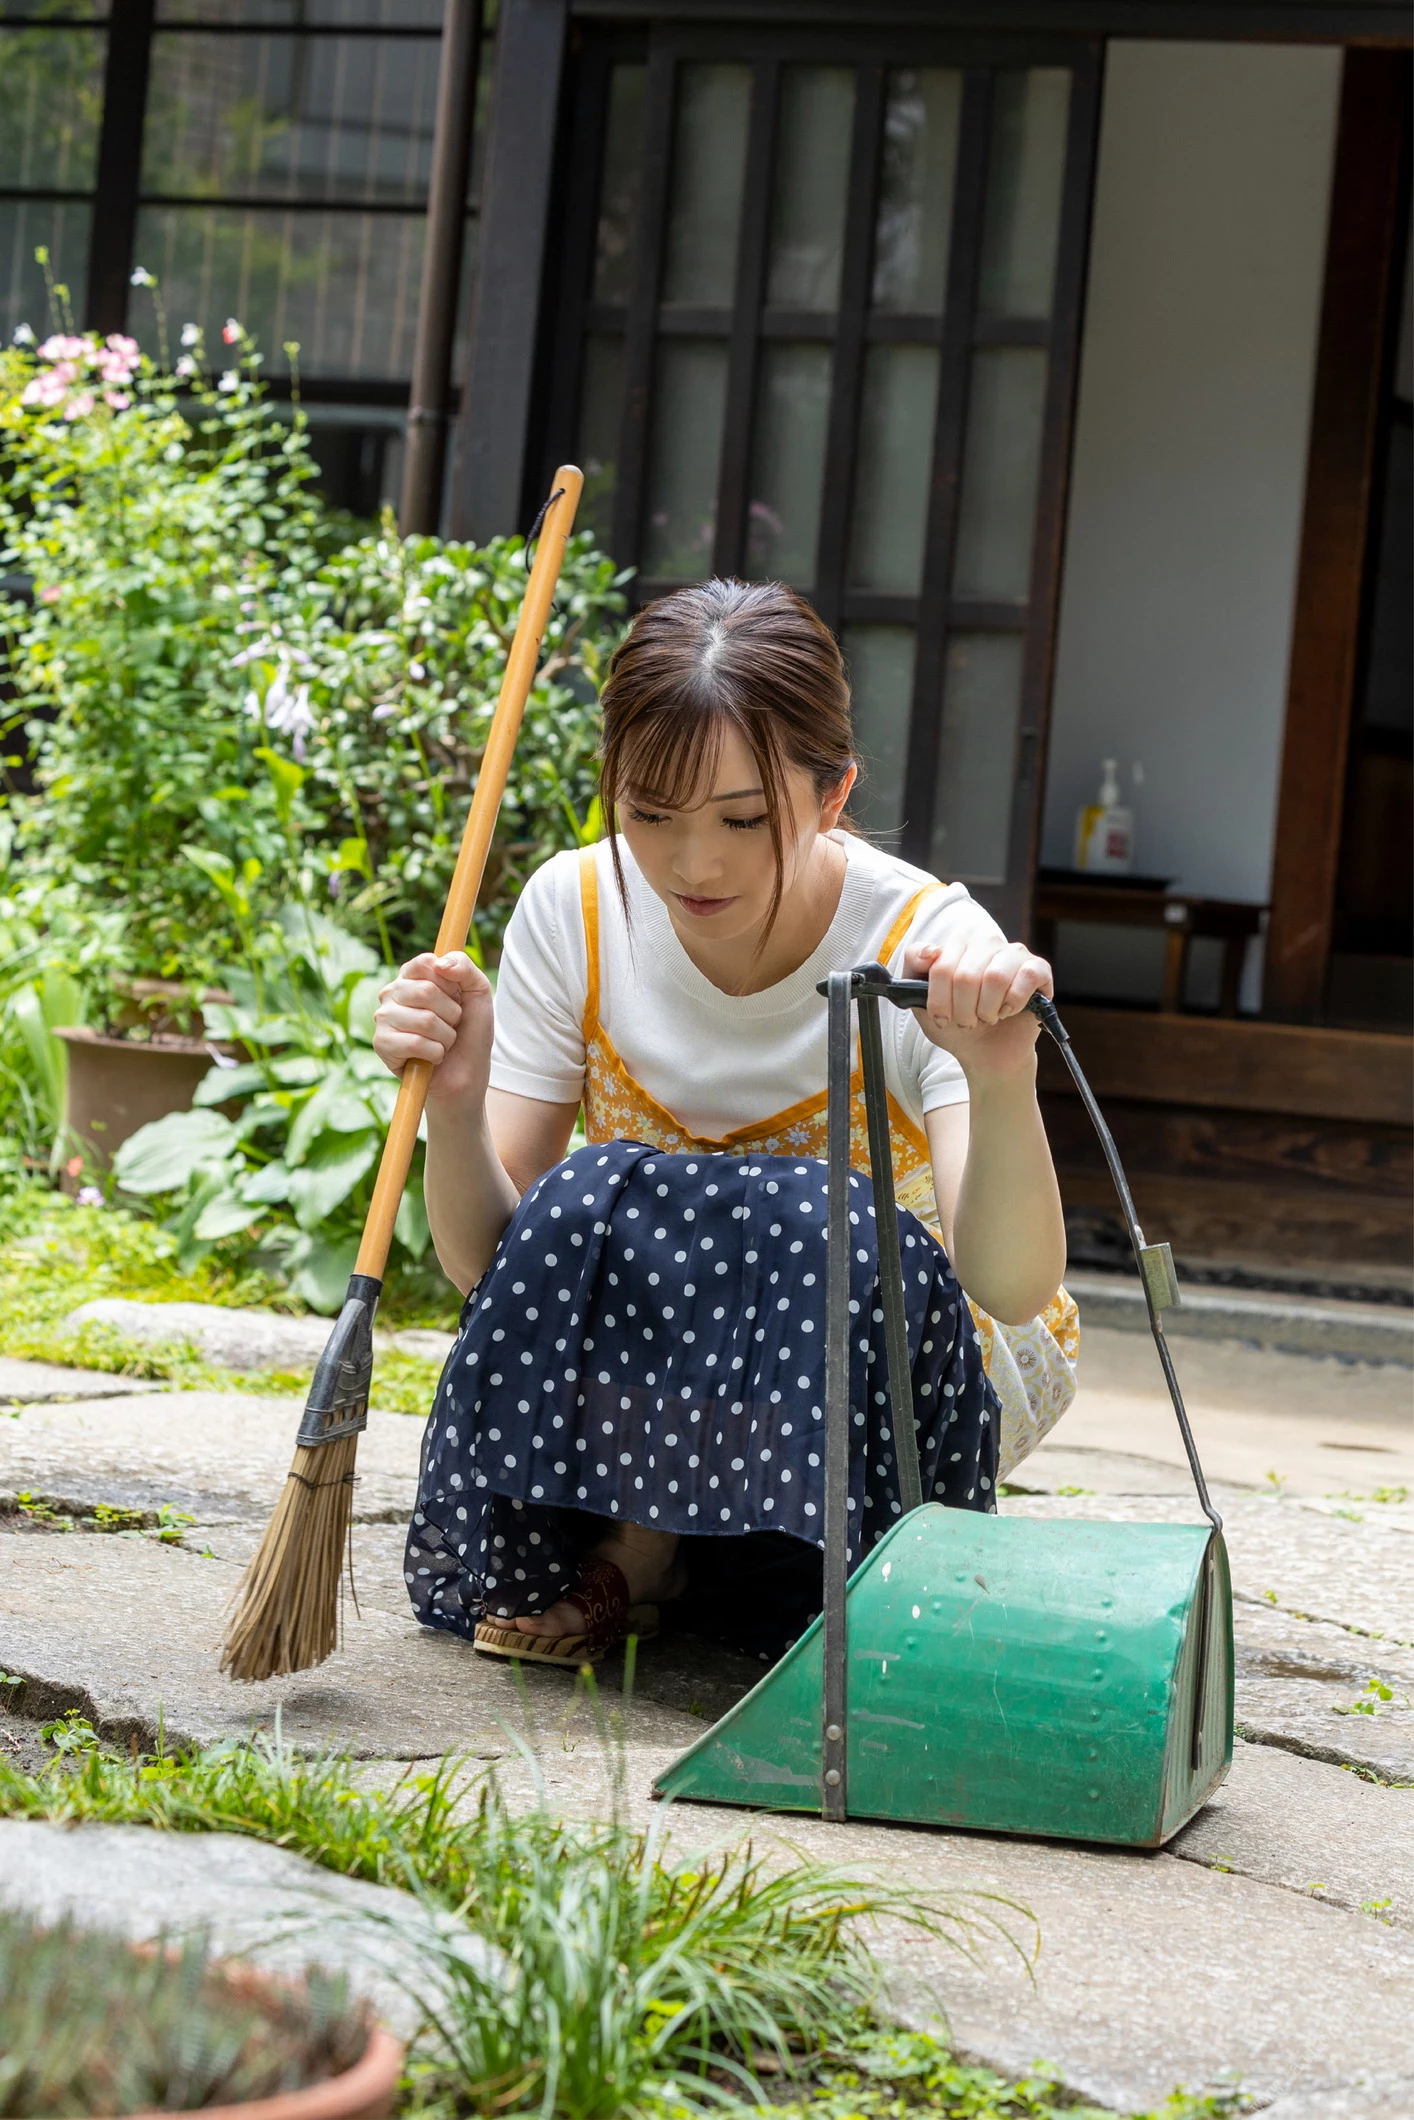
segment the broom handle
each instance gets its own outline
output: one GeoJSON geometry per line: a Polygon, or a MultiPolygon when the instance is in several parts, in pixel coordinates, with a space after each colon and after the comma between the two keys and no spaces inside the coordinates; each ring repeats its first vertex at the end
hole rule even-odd
{"type": "MultiPolygon", "coordinates": [[[[465,946],[519,732],[526,700],[537,670],[541,644],[583,483],[581,470],[565,464],[555,474],[528,583],[514,635],[435,946],[438,956],[465,946]]],[[[355,1265],[355,1273],[382,1281],[433,1069],[430,1062],[413,1059],[404,1068],[355,1265]]]]}

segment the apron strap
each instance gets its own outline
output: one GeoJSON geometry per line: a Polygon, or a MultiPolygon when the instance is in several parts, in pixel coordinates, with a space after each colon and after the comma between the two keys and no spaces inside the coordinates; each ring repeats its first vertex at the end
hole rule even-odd
{"type": "Polygon", "coordinates": [[[596,847],[591,845],[581,849],[579,856],[579,884],[587,966],[587,984],[582,1026],[586,1049],[599,1026],[600,988],[600,930],[596,847]]]}

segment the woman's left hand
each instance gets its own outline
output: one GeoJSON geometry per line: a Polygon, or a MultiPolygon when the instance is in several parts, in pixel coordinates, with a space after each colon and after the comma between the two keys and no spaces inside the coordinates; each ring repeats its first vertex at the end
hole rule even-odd
{"type": "Polygon", "coordinates": [[[1039,1022],[1026,1006],[1034,992],[1054,993],[1051,966],[1020,943],[1007,943],[994,936],[970,937],[962,934],[939,945],[922,945],[905,952],[903,977],[928,979],[928,1007],[913,1012],[928,1039],[957,1058],[969,1076],[1005,1077],[1032,1072],[1039,1022]]]}

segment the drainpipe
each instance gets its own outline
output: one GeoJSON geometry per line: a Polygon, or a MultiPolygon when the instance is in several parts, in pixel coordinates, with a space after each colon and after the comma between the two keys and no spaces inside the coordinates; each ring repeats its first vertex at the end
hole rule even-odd
{"type": "Polygon", "coordinates": [[[442,39],[423,266],[399,516],[402,534],[435,533],[439,527],[448,425],[452,355],[466,223],[466,208],[482,25],[482,0],[446,0],[442,39]]]}

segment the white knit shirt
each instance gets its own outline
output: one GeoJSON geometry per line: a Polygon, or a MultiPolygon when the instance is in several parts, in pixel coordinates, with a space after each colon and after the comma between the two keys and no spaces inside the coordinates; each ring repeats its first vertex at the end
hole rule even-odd
{"type": "MultiPolygon", "coordinates": [[[[722,992],[693,964],[674,931],[667,912],[620,841],[631,919],[626,922],[606,841],[596,848],[600,936],[600,1022],[631,1076],[690,1133],[710,1139],[756,1124],[825,1089],[827,1007],[815,987],[831,971],[874,960],[905,905],[934,879],[853,834],[840,834],[847,863],[837,910],[821,943],[799,970],[761,992],[736,997],[722,992]]],[[[574,1104],[582,1094],[585,1059],[583,1023],[588,977],[577,851],[558,853],[529,879],[508,925],[496,992],[491,1086],[537,1100],[574,1104]]],[[[967,1085],[958,1062],[924,1037],[912,1015],[886,1007],[881,1013],[888,1089],[916,1125],[927,1111],[967,1099],[967,1085]]],[[[920,905],[889,966],[897,974],[906,948],[957,934],[1003,939],[997,924],[959,882],[934,888],[920,905]]]]}

